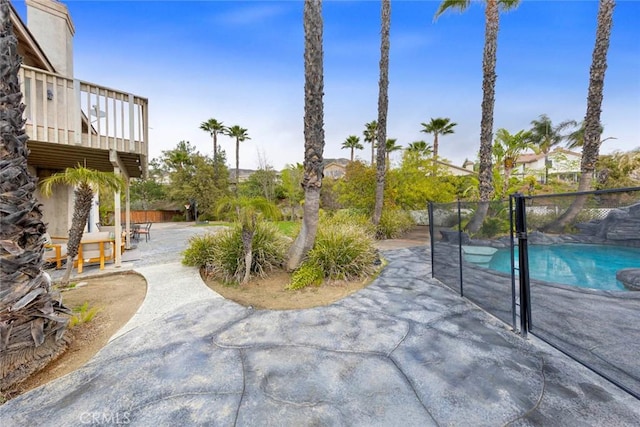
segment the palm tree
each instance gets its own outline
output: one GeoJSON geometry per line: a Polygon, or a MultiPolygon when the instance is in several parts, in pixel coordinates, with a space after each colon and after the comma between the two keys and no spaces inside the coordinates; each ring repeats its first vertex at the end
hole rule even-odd
{"type": "Polygon", "coordinates": [[[234,191],[237,198],[238,193],[239,177],[239,154],[240,142],[242,142],[251,139],[248,135],[248,130],[237,125],[235,125],[226,129],[225,134],[236,139],[236,157],[235,180],[235,186],[234,191]]]}
{"type": "Polygon", "coordinates": [[[426,157],[433,153],[431,146],[429,144],[422,140],[419,141],[415,141],[409,144],[407,148],[408,151],[417,153],[418,154],[422,157],[422,156],[426,157]]]}
{"type": "Polygon", "coordinates": [[[434,160],[437,160],[439,144],[438,137],[440,135],[452,134],[457,123],[451,122],[449,118],[431,118],[430,123],[420,123],[423,127],[421,132],[433,134],[434,135],[433,150],[433,156],[434,160]]]}
{"type": "Polygon", "coordinates": [[[382,0],[381,9],[381,54],[379,66],[380,70],[379,82],[377,140],[378,142],[375,203],[373,217],[373,224],[377,226],[381,219],[384,200],[384,191],[386,170],[385,161],[388,162],[388,154],[386,153],[387,141],[388,88],[389,84],[388,74],[389,70],[390,30],[390,21],[391,11],[390,0],[382,0]]]}
{"type": "MultiPolygon", "coordinates": [[[[600,119],[603,96],[605,73],[607,66],[607,57],[613,20],[613,13],[615,6],[615,0],[600,0],[597,21],[595,44],[593,52],[588,91],[586,115],[584,121],[584,142],[581,163],[581,174],[578,186],[578,192],[583,192],[591,189],[594,170],[598,159],[601,140],[602,125],[600,119]]],[[[568,209],[555,221],[545,228],[545,231],[560,231],[579,214],[587,199],[587,194],[576,197],[568,209]]]]}
{"type": "Polygon", "coordinates": [[[44,234],[46,230],[39,202],[35,199],[36,177],[32,176],[27,167],[28,150],[23,115],[25,107],[21,102],[22,97],[18,75],[21,59],[17,54],[17,39],[14,34],[7,0],[0,0],[0,57],[2,61],[0,68],[0,173],[0,206],[0,285],[0,390],[4,390],[41,368],[65,349],[68,342],[62,338],[68,322],[67,318],[59,314],[69,312],[62,304],[60,294],[52,290],[50,277],[43,271],[44,234]]]}
{"type": "MultiPolygon", "coordinates": [[[[574,149],[583,147],[584,143],[584,138],[585,130],[584,121],[579,123],[572,121],[572,124],[577,128],[566,136],[567,143],[566,145],[568,149],[574,149]]],[[[618,139],[614,137],[607,137],[600,140],[600,146],[604,142],[611,139],[618,139]]],[[[600,134],[602,134],[604,130],[603,126],[601,124],[600,129],[600,134]]]]}
{"type": "Polygon", "coordinates": [[[390,161],[390,153],[404,149],[401,145],[397,144],[397,139],[395,138],[390,138],[386,140],[386,158],[387,168],[389,167],[390,161]]]}
{"type": "Polygon", "coordinates": [[[506,129],[500,128],[496,133],[495,142],[493,146],[494,155],[496,159],[497,163],[503,163],[504,171],[503,196],[507,193],[512,170],[515,168],[517,158],[524,151],[528,149],[532,149],[534,146],[532,142],[532,132],[521,130],[515,134],[510,134],[506,129]]]}
{"type": "Polygon", "coordinates": [[[281,219],[281,213],[279,208],[273,203],[262,197],[246,198],[248,197],[240,197],[230,198],[228,197],[221,200],[217,206],[217,212],[219,215],[236,210],[237,220],[241,225],[241,235],[244,258],[244,268],[242,272],[238,271],[238,276],[242,276],[241,283],[247,283],[250,279],[253,256],[252,248],[253,246],[253,240],[256,230],[259,215],[272,220],[277,220],[281,219]]]}
{"type": "Polygon", "coordinates": [[[347,139],[343,142],[342,147],[342,149],[350,149],[350,161],[353,162],[354,160],[354,150],[359,149],[357,150],[361,150],[364,148],[360,141],[359,137],[354,135],[351,135],[347,137],[347,139]]]}
{"type": "Polygon", "coordinates": [[[226,128],[223,123],[213,118],[206,121],[201,123],[200,129],[207,132],[212,136],[213,142],[213,148],[214,170],[217,175],[217,158],[218,152],[217,139],[217,135],[225,132],[226,128]]]}
{"type": "Polygon", "coordinates": [[[377,130],[378,124],[376,120],[365,124],[365,130],[363,131],[364,141],[371,144],[371,165],[373,165],[375,161],[375,147],[377,135],[377,130]]]}
{"type": "Polygon", "coordinates": [[[319,215],[320,192],[322,187],[323,169],[324,133],[323,124],[324,115],[323,100],[324,85],[323,72],[323,33],[322,0],[305,0],[304,7],[304,58],[305,80],[305,96],[304,133],[305,139],[304,156],[304,175],[302,183],[305,193],[303,212],[303,223],[300,231],[289,251],[287,266],[290,271],[297,268],[306,254],[314,246],[318,225],[319,215]]]}
{"type": "Polygon", "coordinates": [[[48,196],[52,194],[55,185],[65,185],[75,187],[74,196],[75,196],[74,209],[67,247],[67,266],[64,277],[61,282],[65,285],[69,283],[70,276],[73,269],[73,261],[77,254],[84,230],[88,220],[94,196],[96,191],[122,191],[125,187],[123,179],[112,172],[103,172],[90,169],[78,165],[74,168],[67,168],[62,172],[56,173],[44,179],[41,184],[42,195],[48,196]]]}
{"type": "MultiPolygon", "coordinates": [[[[499,27],[499,10],[507,11],[518,6],[521,0],[485,0],[486,5],[485,12],[485,40],[483,56],[483,81],[482,86],[483,92],[479,160],[479,183],[480,203],[473,217],[466,228],[471,232],[479,231],[488,211],[489,203],[493,193],[492,137],[495,96],[495,92],[497,49],[497,39],[499,27]]],[[[435,15],[435,20],[446,11],[450,9],[456,9],[463,12],[471,5],[471,0],[443,0],[435,15]]]]}
{"type": "Polygon", "coordinates": [[[548,172],[549,168],[548,155],[552,148],[560,144],[567,136],[562,134],[562,131],[568,127],[572,126],[576,126],[576,122],[572,120],[566,120],[555,126],[553,126],[551,119],[545,114],[540,115],[538,120],[531,121],[532,129],[530,129],[532,141],[538,148],[539,152],[543,153],[545,157],[545,183],[548,183],[548,172]]]}

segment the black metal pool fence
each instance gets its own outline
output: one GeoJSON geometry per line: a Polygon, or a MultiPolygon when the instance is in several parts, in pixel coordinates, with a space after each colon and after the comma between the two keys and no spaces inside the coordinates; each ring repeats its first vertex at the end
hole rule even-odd
{"type": "Polygon", "coordinates": [[[483,205],[479,202],[429,203],[432,276],[508,324],[524,337],[531,333],[599,374],[640,399],[640,244],[640,187],[631,188],[538,196],[515,194],[505,201],[493,201],[483,205]],[[608,263],[607,269],[612,270],[614,290],[595,289],[601,283],[593,279],[602,272],[601,262],[608,263]],[[563,246],[570,250],[564,255],[544,255],[532,258],[529,252],[545,249],[564,250],[563,246]],[[477,231],[469,231],[476,213],[484,208],[487,213],[477,231]],[[606,260],[600,255],[623,251],[625,258],[606,260]],[[566,278],[578,281],[570,285],[566,278]]]}

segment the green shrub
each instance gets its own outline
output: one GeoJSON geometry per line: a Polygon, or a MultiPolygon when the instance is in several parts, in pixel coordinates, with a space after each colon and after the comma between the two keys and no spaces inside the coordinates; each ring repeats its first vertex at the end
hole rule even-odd
{"type": "Polygon", "coordinates": [[[307,262],[322,269],[324,276],[331,279],[343,279],[347,280],[368,275],[374,271],[374,262],[377,257],[373,242],[373,238],[366,228],[354,223],[345,223],[329,219],[320,224],[314,246],[307,256],[307,262]]]}
{"type": "MultiPolygon", "coordinates": [[[[242,229],[240,224],[235,224],[231,228],[214,233],[195,236],[190,239],[187,249],[183,253],[183,264],[204,268],[207,275],[219,277],[224,281],[233,282],[240,281],[244,275],[244,255],[242,241],[242,229]]],[[[279,266],[284,262],[289,244],[289,240],[279,232],[276,226],[267,222],[257,222],[252,242],[252,250],[251,273],[264,276],[266,271],[271,270],[279,266]]]]}
{"type": "Polygon", "coordinates": [[[405,233],[416,224],[410,214],[406,211],[400,210],[383,210],[383,212],[376,233],[376,237],[382,239],[390,239],[398,237],[405,233]]]}
{"type": "Polygon", "coordinates": [[[318,266],[305,261],[297,270],[292,273],[291,282],[286,289],[291,290],[298,290],[311,285],[319,286],[322,282],[324,278],[324,271],[318,266]]]}
{"type": "Polygon", "coordinates": [[[341,224],[353,224],[359,226],[367,233],[373,236],[376,230],[371,220],[371,216],[361,209],[342,209],[337,211],[332,215],[326,218],[326,223],[341,224]]]}
{"type": "Polygon", "coordinates": [[[487,217],[484,222],[482,226],[478,232],[474,237],[485,237],[490,238],[494,237],[498,235],[505,235],[509,234],[509,221],[501,218],[495,217],[487,217]]]}
{"type": "Polygon", "coordinates": [[[82,306],[78,307],[74,310],[69,322],[69,327],[71,328],[79,324],[86,323],[90,322],[101,309],[97,307],[89,307],[89,303],[85,302],[82,306]]]}

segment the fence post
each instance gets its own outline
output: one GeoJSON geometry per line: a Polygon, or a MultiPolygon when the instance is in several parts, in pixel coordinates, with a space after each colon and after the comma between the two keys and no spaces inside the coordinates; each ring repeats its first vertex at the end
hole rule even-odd
{"type": "Polygon", "coordinates": [[[463,298],[464,295],[463,284],[463,265],[462,242],[462,237],[461,214],[461,203],[459,197],[457,201],[458,219],[458,239],[459,261],[459,267],[460,289],[460,294],[463,298]]]}
{"type": "Polygon", "coordinates": [[[528,241],[526,225],[526,212],[525,197],[520,193],[514,194],[516,205],[516,235],[518,239],[519,257],[519,274],[520,296],[520,311],[521,333],[524,338],[526,338],[531,324],[529,268],[528,261],[528,241]]]}
{"type": "Polygon", "coordinates": [[[514,332],[517,332],[516,307],[516,298],[515,275],[514,243],[514,207],[513,203],[515,195],[511,194],[509,197],[509,210],[510,248],[511,270],[511,287],[512,309],[512,327],[514,332]]]}
{"type": "Polygon", "coordinates": [[[433,217],[434,219],[433,210],[433,202],[429,201],[428,204],[428,214],[429,228],[430,242],[431,262],[432,278],[435,278],[434,267],[434,230],[433,217]]]}

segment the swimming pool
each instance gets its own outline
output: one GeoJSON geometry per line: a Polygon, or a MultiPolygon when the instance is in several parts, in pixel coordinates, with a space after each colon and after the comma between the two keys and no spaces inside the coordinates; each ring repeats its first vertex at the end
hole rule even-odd
{"type": "MultiPolygon", "coordinates": [[[[640,249],[623,247],[579,244],[567,244],[563,245],[528,245],[530,278],[550,282],[602,290],[628,290],[616,278],[616,272],[621,269],[628,268],[640,268],[640,249]]],[[[510,274],[511,263],[509,249],[500,249],[493,257],[487,268],[510,274]]],[[[516,268],[518,264],[518,253],[516,247],[515,258],[516,268]]]]}

